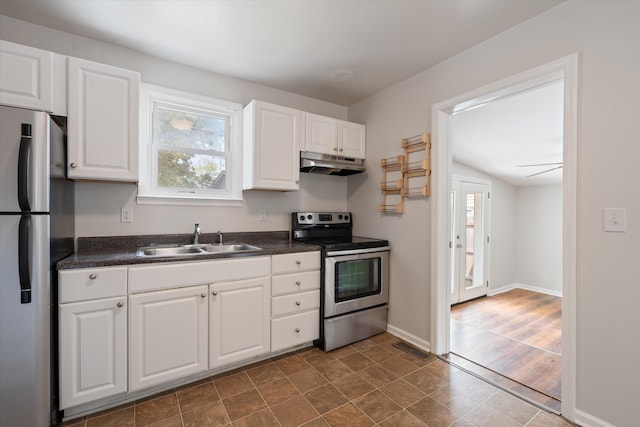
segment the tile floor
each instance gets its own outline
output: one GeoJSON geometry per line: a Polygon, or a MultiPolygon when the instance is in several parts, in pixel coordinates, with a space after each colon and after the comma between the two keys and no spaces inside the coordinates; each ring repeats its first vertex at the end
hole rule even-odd
{"type": "Polygon", "coordinates": [[[570,426],[563,418],[548,414],[434,357],[422,360],[393,346],[399,339],[385,333],[327,353],[311,348],[258,363],[155,396],[83,418],[64,423],[63,427],[150,426],[158,427],[201,426],[398,426],[513,427],[570,426]]]}

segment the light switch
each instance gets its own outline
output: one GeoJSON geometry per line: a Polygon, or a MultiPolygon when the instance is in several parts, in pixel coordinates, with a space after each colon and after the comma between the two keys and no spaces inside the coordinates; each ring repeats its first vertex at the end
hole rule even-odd
{"type": "Polygon", "coordinates": [[[604,231],[609,232],[626,232],[626,208],[604,208],[604,231]]]}

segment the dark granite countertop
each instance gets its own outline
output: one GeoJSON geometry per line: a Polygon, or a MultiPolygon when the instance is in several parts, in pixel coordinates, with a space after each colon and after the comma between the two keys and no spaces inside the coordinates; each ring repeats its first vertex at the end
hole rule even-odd
{"type": "MultiPolygon", "coordinates": [[[[145,257],[136,255],[137,247],[156,245],[179,244],[190,244],[192,235],[154,235],[132,236],[94,237],[84,237],[78,239],[78,251],[57,263],[58,270],[66,269],[158,263],[196,261],[216,259],[272,255],[300,252],[319,251],[322,247],[315,245],[290,241],[288,231],[269,232],[223,233],[225,244],[244,243],[260,247],[260,251],[229,253],[214,253],[160,257],[145,257]]],[[[218,243],[218,233],[206,233],[201,235],[199,243],[218,243]]]]}

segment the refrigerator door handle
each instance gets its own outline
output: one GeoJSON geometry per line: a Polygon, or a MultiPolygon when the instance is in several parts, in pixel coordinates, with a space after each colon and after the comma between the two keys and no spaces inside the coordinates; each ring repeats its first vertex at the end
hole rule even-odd
{"type": "Polygon", "coordinates": [[[31,285],[30,274],[29,251],[30,230],[31,224],[31,215],[27,213],[22,215],[19,222],[18,263],[19,277],[21,293],[21,303],[24,304],[31,303],[31,285]]]}
{"type": "MultiPolygon", "coordinates": [[[[31,148],[31,144],[32,140],[30,136],[22,136],[20,141],[18,161],[18,201],[21,211],[31,211],[29,200],[29,168],[31,148]]],[[[23,132],[24,130],[24,123],[23,125],[23,132]]]]}

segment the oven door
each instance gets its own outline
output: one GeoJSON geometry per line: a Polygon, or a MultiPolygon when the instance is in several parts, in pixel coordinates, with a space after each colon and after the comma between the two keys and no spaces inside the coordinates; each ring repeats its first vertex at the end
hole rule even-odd
{"type": "Polygon", "coordinates": [[[324,316],[328,317],[351,312],[388,303],[389,296],[388,285],[389,247],[355,250],[328,252],[325,261],[325,281],[324,316]]]}

